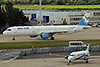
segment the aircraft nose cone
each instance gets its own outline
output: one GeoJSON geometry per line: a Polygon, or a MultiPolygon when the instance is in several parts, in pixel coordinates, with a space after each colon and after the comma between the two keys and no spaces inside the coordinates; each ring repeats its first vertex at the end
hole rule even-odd
{"type": "Polygon", "coordinates": [[[3,35],[7,34],[4,30],[3,35]]]}
{"type": "Polygon", "coordinates": [[[71,57],[68,57],[68,60],[73,60],[75,58],[71,57]]]}
{"type": "Polygon", "coordinates": [[[2,33],[5,34],[5,32],[2,33]]]}

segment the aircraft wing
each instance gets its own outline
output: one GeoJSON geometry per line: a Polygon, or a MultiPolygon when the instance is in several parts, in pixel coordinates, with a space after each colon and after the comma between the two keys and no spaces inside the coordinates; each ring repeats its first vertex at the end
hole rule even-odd
{"type": "Polygon", "coordinates": [[[65,55],[57,54],[51,54],[51,53],[48,55],[52,56],[61,57],[65,57],[65,55]]]}
{"type": "Polygon", "coordinates": [[[62,33],[68,33],[68,30],[63,30],[61,31],[42,31],[41,33],[51,34],[62,33]]]}

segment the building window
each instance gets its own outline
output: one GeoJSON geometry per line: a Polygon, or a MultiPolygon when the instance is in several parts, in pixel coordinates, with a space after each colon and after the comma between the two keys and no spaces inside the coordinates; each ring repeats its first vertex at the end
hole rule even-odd
{"type": "Polygon", "coordinates": [[[93,21],[93,17],[89,17],[91,18],[88,20],[93,21]]]}
{"type": "Polygon", "coordinates": [[[100,12],[96,12],[95,11],[94,16],[100,16],[100,12]]]}
{"type": "Polygon", "coordinates": [[[70,25],[75,25],[79,23],[80,22],[70,22],[70,25]]]}
{"type": "Polygon", "coordinates": [[[83,18],[70,18],[70,21],[78,21],[82,19],[83,18]]]}
{"type": "Polygon", "coordinates": [[[25,13],[25,15],[30,15],[30,13],[25,13]]]}
{"type": "Polygon", "coordinates": [[[94,20],[100,20],[100,17],[94,17],[94,20]]]}
{"type": "Polygon", "coordinates": [[[36,14],[31,14],[31,20],[36,21],[36,14]]]}
{"type": "Polygon", "coordinates": [[[74,21],[74,18],[70,18],[70,21],[74,21]]]}
{"type": "Polygon", "coordinates": [[[74,20],[79,20],[81,18],[74,18],[74,20]]]}

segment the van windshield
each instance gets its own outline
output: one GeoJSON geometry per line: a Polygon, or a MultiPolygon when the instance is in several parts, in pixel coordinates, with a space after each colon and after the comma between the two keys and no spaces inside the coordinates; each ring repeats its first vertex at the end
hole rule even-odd
{"type": "Polygon", "coordinates": [[[81,43],[71,43],[71,45],[84,45],[81,43]]]}

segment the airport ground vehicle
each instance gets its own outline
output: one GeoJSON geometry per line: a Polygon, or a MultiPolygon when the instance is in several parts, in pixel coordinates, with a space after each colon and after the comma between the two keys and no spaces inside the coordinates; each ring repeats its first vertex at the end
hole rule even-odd
{"type": "Polygon", "coordinates": [[[82,41],[70,41],[69,43],[69,47],[86,47],[86,43],[85,45],[82,41]]]}

